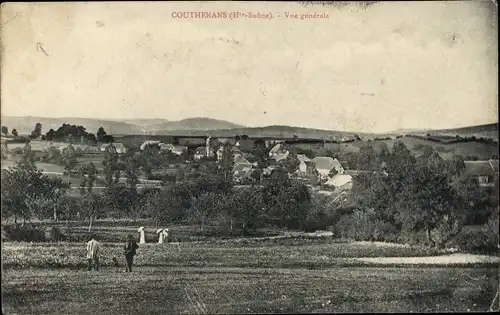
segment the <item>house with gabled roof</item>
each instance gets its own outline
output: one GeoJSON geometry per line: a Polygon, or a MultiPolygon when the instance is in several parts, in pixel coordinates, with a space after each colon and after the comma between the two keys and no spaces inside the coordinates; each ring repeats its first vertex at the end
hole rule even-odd
{"type": "Polygon", "coordinates": [[[464,161],[465,165],[464,174],[466,176],[472,177],[476,177],[479,183],[479,187],[494,187],[495,180],[498,176],[499,170],[499,160],[485,160],[481,161],[464,161]]]}
{"type": "Polygon", "coordinates": [[[236,179],[240,179],[249,178],[253,170],[253,165],[241,155],[234,156],[234,160],[233,173],[236,179]]]}
{"type": "MultiPolygon", "coordinates": [[[[231,149],[233,153],[233,157],[238,156],[243,156],[243,154],[239,148],[238,147],[232,146],[231,149]]],[[[217,150],[216,155],[217,155],[217,159],[219,162],[222,158],[222,156],[224,149],[224,147],[222,146],[217,150]]]]}
{"type": "Polygon", "coordinates": [[[314,163],[315,167],[321,178],[328,178],[329,175],[332,170],[335,170],[337,174],[342,174],[344,173],[344,169],[338,159],[329,157],[317,157],[312,160],[314,163]]]}

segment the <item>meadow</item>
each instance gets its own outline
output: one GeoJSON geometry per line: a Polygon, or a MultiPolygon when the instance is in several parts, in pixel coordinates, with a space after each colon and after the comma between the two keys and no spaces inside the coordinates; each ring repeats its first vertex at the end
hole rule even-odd
{"type": "Polygon", "coordinates": [[[105,313],[142,314],[286,313],[381,312],[487,311],[498,287],[498,265],[440,267],[442,266],[413,266],[409,267],[376,265],[358,261],[357,257],[380,257],[437,255],[439,253],[424,248],[397,246],[374,246],[368,243],[344,243],[328,237],[316,239],[305,238],[184,242],[164,244],[148,243],[140,246],[133,273],[124,273],[121,243],[103,243],[101,271],[85,271],[85,243],[23,243],[7,242],[2,244],[2,271],[3,311],[7,314],[101,314],[105,313]],[[112,266],[112,257],[118,258],[121,266],[112,266]]]}

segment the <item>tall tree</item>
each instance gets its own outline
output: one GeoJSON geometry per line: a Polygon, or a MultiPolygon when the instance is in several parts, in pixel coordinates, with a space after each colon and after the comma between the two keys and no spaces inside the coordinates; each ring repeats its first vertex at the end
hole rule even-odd
{"type": "Polygon", "coordinates": [[[95,165],[92,161],[88,164],[83,165],[79,168],[79,172],[82,179],[80,186],[81,195],[85,195],[86,192],[91,193],[93,189],[97,176],[97,170],[95,165]]]}
{"type": "Polygon", "coordinates": [[[100,127],[97,132],[96,134],[96,138],[97,142],[104,142],[104,138],[107,134],[104,129],[103,127],[100,127]]]}
{"type": "Polygon", "coordinates": [[[23,224],[34,216],[41,218],[48,213],[47,210],[56,211],[55,205],[59,199],[69,187],[69,183],[65,182],[58,178],[50,178],[42,173],[34,164],[20,162],[16,167],[2,170],[1,192],[2,214],[4,217],[12,216],[23,219],[23,224]]]}
{"type": "Polygon", "coordinates": [[[385,142],[381,142],[379,147],[378,156],[377,155],[379,163],[379,164],[386,163],[387,163],[388,160],[390,156],[390,152],[386,143],[385,142]]]}
{"type": "Polygon", "coordinates": [[[233,155],[232,146],[228,143],[226,143],[223,148],[222,155],[222,156],[219,162],[219,167],[225,179],[232,179],[232,175],[234,164],[234,159],[233,155]]]}
{"type": "Polygon", "coordinates": [[[42,134],[42,124],[40,123],[36,123],[36,124],[33,131],[31,133],[30,137],[34,139],[39,138],[42,134]]]}
{"type": "Polygon", "coordinates": [[[106,186],[111,186],[115,184],[118,184],[121,170],[119,162],[119,156],[114,145],[110,144],[106,149],[104,155],[104,159],[102,163],[104,167],[104,171],[106,186]]]}
{"type": "Polygon", "coordinates": [[[56,134],[55,130],[51,128],[46,134],[45,136],[45,140],[48,141],[54,141],[55,139],[56,134]]]}
{"type": "Polygon", "coordinates": [[[292,149],[289,154],[287,158],[282,162],[282,164],[287,173],[292,174],[296,172],[299,168],[300,162],[297,155],[296,151],[292,149]]]}
{"type": "Polygon", "coordinates": [[[75,167],[78,163],[78,162],[76,158],[76,152],[73,146],[71,144],[64,148],[61,153],[63,153],[62,154],[64,166],[66,171],[71,172],[75,167]]]}
{"type": "Polygon", "coordinates": [[[377,164],[377,157],[375,151],[371,145],[365,145],[360,148],[360,153],[358,157],[357,164],[357,169],[362,170],[373,170],[376,168],[377,164]]]}
{"type": "Polygon", "coordinates": [[[104,201],[103,203],[103,198],[100,194],[93,192],[89,192],[87,190],[80,200],[81,204],[81,208],[87,210],[87,215],[89,223],[88,232],[91,233],[94,221],[99,217],[101,210],[102,212],[104,201]]]}
{"type": "Polygon", "coordinates": [[[5,135],[9,134],[8,133],[8,128],[6,126],[2,126],[1,128],[1,132],[5,135]]]}
{"type": "Polygon", "coordinates": [[[20,162],[20,164],[26,164],[34,168],[35,166],[35,154],[31,149],[31,145],[28,141],[23,148],[22,151],[22,156],[20,162]]]}

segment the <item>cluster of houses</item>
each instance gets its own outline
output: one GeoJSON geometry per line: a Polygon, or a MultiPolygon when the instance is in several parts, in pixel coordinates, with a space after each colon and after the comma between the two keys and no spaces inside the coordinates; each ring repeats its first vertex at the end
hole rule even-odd
{"type": "MultiPolygon", "coordinates": [[[[177,155],[187,153],[197,160],[205,158],[215,158],[220,162],[224,144],[231,144],[234,163],[233,172],[235,180],[240,182],[253,181],[252,173],[258,169],[258,163],[251,163],[248,159],[254,149],[260,147],[271,148],[269,152],[268,161],[273,161],[270,166],[260,170],[262,175],[269,175],[277,168],[280,163],[285,161],[291,154],[289,148],[293,147],[302,149],[317,150],[323,148],[329,149],[338,143],[316,139],[299,139],[295,138],[279,139],[274,138],[222,137],[214,138],[210,137],[188,136],[173,137],[172,143],[164,143],[160,141],[149,140],[145,141],[139,146],[142,151],[149,145],[158,145],[161,151],[169,151],[177,155]]],[[[305,179],[316,177],[322,185],[334,187],[350,187],[352,183],[352,177],[363,171],[347,170],[344,162],[330,157],[320,156],[311,159],[304,155],[297,155],[299,162],[298,170],[289,176],[305,179]]],[[[498,169],[499,161],[491,159],[480,161],[465,161],[465,175],[473,177],[477,177],[480,187],[492,187],[499,171],[498,169]]],[[[95,146],[73,144],[75,150],[92,153],[104,152],[111,144],[120,155],[128,150],[122,143],[115,142],[111,143],[99,143],[95,146]]],[[[50,146],[61,150],[67,147],[69,143],[59,142],[31,141],[32,150],[39,151],[46,151],[50,146]]],[[[25,143],[9,143],[8,150],[15,146],[23,147],[25,143]]],[[[3,144],[7,147],[7,143],[3,144]]]]}

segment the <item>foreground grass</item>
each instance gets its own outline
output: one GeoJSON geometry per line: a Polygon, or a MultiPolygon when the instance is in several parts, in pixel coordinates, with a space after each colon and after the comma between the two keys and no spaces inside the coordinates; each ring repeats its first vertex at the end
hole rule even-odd
{"type": "MultiPolygon", "coordinates": [[[[332,238],[310,239],[290,238],[292,239],[274,239],[254,240],[248,239],[205,242],[193,242],[161,244],[148,243],[140,246],[136,260],[137,266],[202,267],[304,268],[320,268],[355,264],[362,265],[363,263],[353,261],[357,257],[403,257],[430,256],[439,254],[438,250],[416,247],[377,247],[370,244],[348,243],[337,243],[332,238]]],[[[48,267],[67,268],[80,268],[85,266],[86,249],[84,243],[33,243],[7,242],[2,244],[2,261],[4,268],[48,267]]],[[[111,266],[113,257],[123,261],[122,243],[102,243],[101,262],[102,266],[111,266]]]]}
{"type": "Polygon", "coordinates": [[[393,257],[434,255],[439,253],[422,248],[396,246],[378,247],[368,243],[336,243],[331,238],[315,239],[288,239],[234,240],[169,244],[142,244],[136,259],[134,273],[124,273],[121,243],[103,243],[101,271],[85,272],[85,243],[20,243],[8,242],[2,244],[2,285],[4,314],[200,314],[350,312],[381,312],[484,311],[488,309],[498,286],[498,266],[480,268],[376,267],[355,261],[356,257],[393,257]],[[113,256],[122,264],[115,268],[111,263],[113,256]]]}
{"type": "Polygon", "coordinates": [[[389,312],[486,311],[495,293],[498,280],[498,270],[491,269],[433,268],[333,268],[325,270],[288,269],[274,268],[231,268],[217,267],[201,268],[179,267],[139,267],[132,273],[122,273],[122,268],[105,268],[98,272],[88,272],[73,270],[6,269],[2,277],[4,314],[205,314],[224,313],[228,314],[251,313],[389,312]]]}

